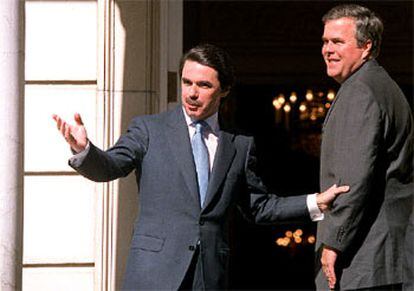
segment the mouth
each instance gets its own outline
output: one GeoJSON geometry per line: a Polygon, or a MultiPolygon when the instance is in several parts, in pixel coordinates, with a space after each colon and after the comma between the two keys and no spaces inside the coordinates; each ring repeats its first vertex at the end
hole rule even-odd
{"type": "Polygon", "coordinates": [[[338,59],[330,58],[326,58],[325,60],[327,64],[335,64],[341,61],[338,59]]]}
{"type": "Polygon", "coordinates": [[[199,107],[195,106],[188,105],[187,107],[189,111],[197,111],[199,107]]]}
{"type": "Polygon", "coordinates": [[[189,110],[194,111],[195,111],[199,108],[202,107],[202,104],[199,102],[198,101],[187,98],[186,97],[186,101],[185,101],[189,110]]]}

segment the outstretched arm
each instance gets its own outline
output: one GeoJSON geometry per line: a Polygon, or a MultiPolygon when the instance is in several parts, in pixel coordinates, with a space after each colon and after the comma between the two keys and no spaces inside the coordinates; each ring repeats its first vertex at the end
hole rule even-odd
{"type": "Polygon", "coordinates": [[[56,123],[58,129],[67,142],[73,150],[77,153],[82,152],[86,147],[88,143],[88,139],[86,130],[83,124],[80,114],[76,113],[74,116],[75,124],[73,125],[68,123],[59,116],[55,114],[52,116],[56,123]]]}
{"type": "Polygon", "coordinates": [[[104,182],[127,176],[133,170],[137,167],[146,151],[148,142],[148,133],[145,125],[142,119],[135,118],[131,123],[126,133],[121,136],[114,146],[105,151],[101,150],[88,140],[87,133],[80,116],[77,112],[74,116],[75,124],[70,124],[57,115],[53,115],[53,118],[56,122],[57,127],[76,155],[70,158],[69,165],[79,173],[88,179],[99,182],[104,182]]]}
{"type": "MultiPolygon", "coordinates": [[[[314,220],[314,215],[320,215],[317,211],[324,212],[330,208],[336,197],[342,193],[349,191],[349,186],[343,186],[337,187],[335,184],[324,192],[310,195],[304,195],[285,197],[280,197],[276,195],[269,194],[261,179],[257,174],[257,160],[255,150],[254,140],[250,139],[248,154],[245,170],[246,174],[247,189],[250,201],[246,204],[240,203],[241,209],[246,209],[250,211],[252,220],[260,224],[302,221],[309,219],[314,220]],[[248,205],[249,208],[243,208],[248,205]]],[[[244,213],[249,212],[245,210],[244,213]]]]}

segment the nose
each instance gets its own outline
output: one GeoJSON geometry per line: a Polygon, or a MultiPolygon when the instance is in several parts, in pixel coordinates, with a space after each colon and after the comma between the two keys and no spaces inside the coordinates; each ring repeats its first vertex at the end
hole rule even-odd
{"type": "Polygon", "coordinates": [[[329,42],[324,43],[323,48],[323,52],[328,53],[333,53],[333,49],[332,42],[328,41],[329,42]]]}
{"type": "Polygon", "coordinates": [[[193,99],[197,99],[198,97],[198,90],[196,86],[197,85],[192,85],[189,89],[188,94],[189,92],[189,97],[193,99]]]}

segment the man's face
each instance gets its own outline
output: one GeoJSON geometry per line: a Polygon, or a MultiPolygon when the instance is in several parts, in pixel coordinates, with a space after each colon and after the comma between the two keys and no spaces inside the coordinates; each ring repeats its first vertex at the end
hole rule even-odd
{"type": "Polygon", "coordinates": [[[325,23],[323,37],[322,36],[323,43],[322,52],[327,68],[327,75],[333,78],[338,82],[341,83],[346,80],[349,76],[361,66],[369,55],[369,51],[371,47],[371,42],[369,41],[361,47],[358,46],[355,36],[356,31],[355,20],[347,17],[334,20],[330,20],[325,23]]]}
{"type": "Polygon", "coordinates": [[[182,103],[186,111],[187,115],[196,120],[202,120],[209,117],[218,111],[221,98],[225,97],[228,93],[228,91],[222,91],[218,78],[218,74],[216,70],[210,67],[203,65],[196,62],[187,60],[183,66],[181,82],[182,94],[182,103]]]}

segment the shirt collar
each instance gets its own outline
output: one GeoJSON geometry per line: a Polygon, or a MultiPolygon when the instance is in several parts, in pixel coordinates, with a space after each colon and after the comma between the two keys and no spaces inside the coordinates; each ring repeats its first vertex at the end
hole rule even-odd
{"type": "MultiPolygon", "coordinates": [[[[213,133],[217,135],[218,131],[219,131],[218,116],[218,112],[215,113],[206,119],[204,121],[208,124],[211,129],[213,133]]],[[[192,127],[195,120],[194,120],[190,117],[187,114],[184,107],[182,107],[187,126],[190,127],[190,126],[192,127]]]]}

